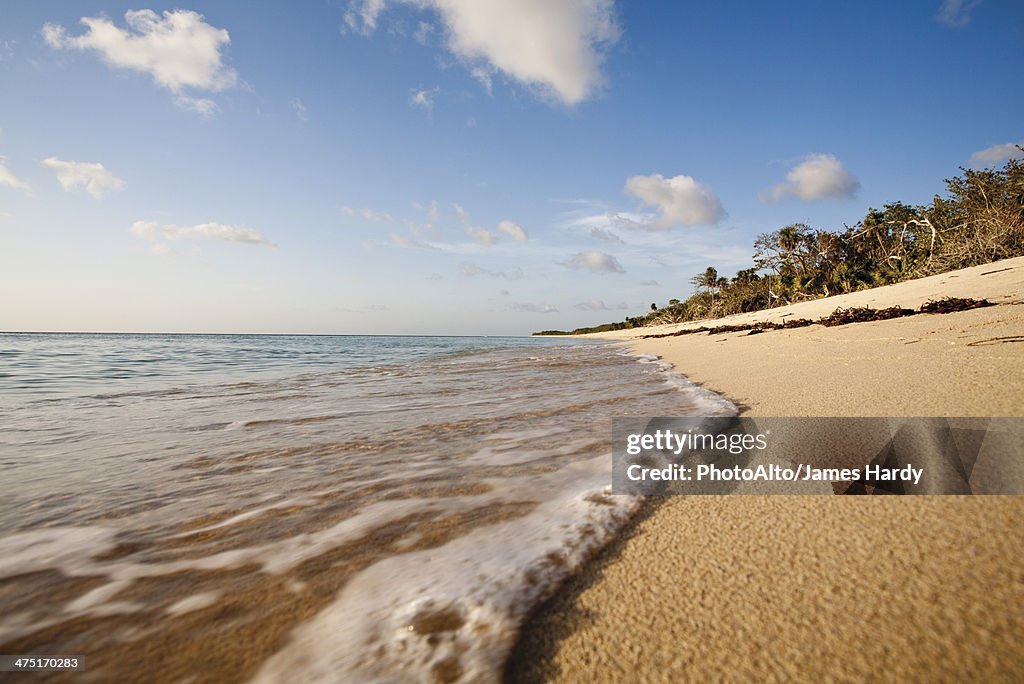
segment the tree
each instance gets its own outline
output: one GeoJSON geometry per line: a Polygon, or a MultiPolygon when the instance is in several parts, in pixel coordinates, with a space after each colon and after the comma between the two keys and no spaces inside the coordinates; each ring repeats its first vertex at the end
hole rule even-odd
{"type": "Polygon", "coordinates": [[[718,275],[717,271],[714,267],[710,266],[704,272],[691,278],[690,282],[695,286],[699,288],[706,288],[708,294],[712,294],[714,289],[718,283],[718,275]]]}

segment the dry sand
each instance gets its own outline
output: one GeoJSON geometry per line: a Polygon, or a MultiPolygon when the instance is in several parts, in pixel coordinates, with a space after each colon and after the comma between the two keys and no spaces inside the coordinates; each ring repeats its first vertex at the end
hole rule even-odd
{"type": "MultiPolygon", "coordinates": [[[[933,680],[1022,681],[1024,669],[1024,497],[707,497],[653,500],[625,534],[530,619],[506,672],[511,681],[618,682],[622,681],[933,680]]],[[[747,416],[1022,416],[1024,407],[1024,257],[900,284],[692,326],[822,317],[841,306],[912,307],[946,296],[987,298],[1000,306],[949,314],[929,315],[827,328],[818,326],[762,333],[697,334],[633,342],[635,350],[660,355],[692,380],[731,398],[747,416]]],[[[676,325],[599,335],[610,338],[629,338],[686,327],[676,325]]]]}

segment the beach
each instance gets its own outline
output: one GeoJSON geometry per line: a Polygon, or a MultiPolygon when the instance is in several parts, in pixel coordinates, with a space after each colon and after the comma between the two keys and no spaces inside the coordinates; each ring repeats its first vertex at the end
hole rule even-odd
{"type": "MultiPolygon", "coordinates": [[[[899,680],[955,680],[1016,681],[1024,664],[1024,531],[1024,499],[1017,497],[704,497],[651,499],[626,532],[529,619],[506,672],[510,681],[899,680]]],[[[661,357],[694,382],[727,397],[749,416],[1024,416],[1024,258],[1017,258],[875,289],[710,321],[601,333],[595,337],[627,340],[632,350],[661,357]],[[640,339],[644,336],[698,327],[823,317],[840,307],[913,307],[945,297],[988,299],[994,306],[947,314],[928,314],[827,328],[821,325],[749,335],[747,331],[640,339]]]]}

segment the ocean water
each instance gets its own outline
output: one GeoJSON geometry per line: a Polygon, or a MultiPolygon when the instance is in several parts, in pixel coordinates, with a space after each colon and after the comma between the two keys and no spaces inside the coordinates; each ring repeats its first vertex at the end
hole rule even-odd
{"type": "Polygon", "coordinates": [[[87,671],[53,676],[82,681],[495,681],[524,615],[629,520],[639,501],[609,494],[612,415],[722,415],[734,407],[672,373],[666,364],[592,341],[532,338],[0,334],[0,654],[84,654],[87,671]]]}

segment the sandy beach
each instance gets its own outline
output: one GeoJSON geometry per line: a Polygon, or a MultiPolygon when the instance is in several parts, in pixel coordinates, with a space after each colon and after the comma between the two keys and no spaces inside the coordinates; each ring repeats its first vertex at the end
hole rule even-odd
{"type": "MultiPolygon", "coordinates": [[[[531,617],[506,672],[510,681],[901,680],[1019,681],[1024,658],[1024,497],[711,497],[652,500],[623,536],[531,617]]],[[[1024,257],[894,285],[715,321],[602,333],[598,337],[629,340],[633,349],[663,357],[694,382],[726,396],[749,416],[1024,416],[1024,257]],[[828,328],[821,325],[749,335],[745,332],[638,339],[642,336],[693,327],[824,317],[839,307],[916,307],[943,297],[986,298],[998,306],[947,314],[929,314],[828,328]]]]}

